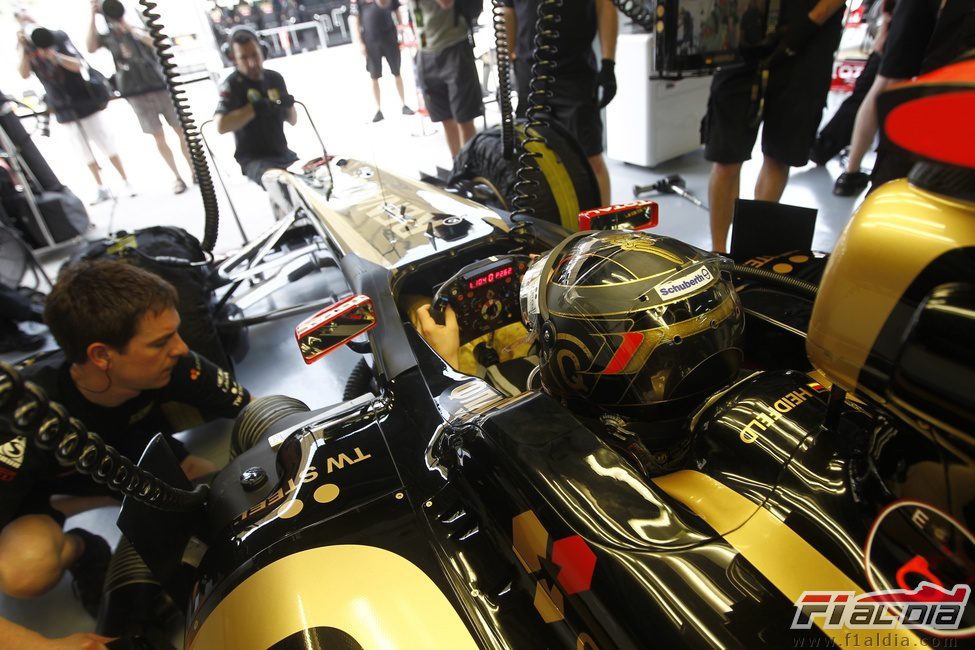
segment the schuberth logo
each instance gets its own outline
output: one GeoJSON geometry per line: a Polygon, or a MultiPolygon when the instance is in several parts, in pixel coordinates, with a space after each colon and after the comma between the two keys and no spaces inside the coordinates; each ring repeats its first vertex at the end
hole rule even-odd
{"type": "Polygon", "coordinates": [[[696,291],[711,283],[714,279],[713,274],[705,267],[701,267],[691,272],[686,274],[659,284],[655,289],[660,298],[665,300],[670,299],[677,298],[696,291]]]}

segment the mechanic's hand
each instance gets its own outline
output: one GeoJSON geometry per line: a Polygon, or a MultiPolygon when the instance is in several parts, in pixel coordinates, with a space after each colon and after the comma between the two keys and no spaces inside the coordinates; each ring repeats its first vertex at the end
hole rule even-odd
{"type": "Polygon", "coordinates": [[[18,44],[22,47],[27,48],[30,44],[29,40],[23,30],[17,30],[17,38],[18,44]]]}
{"type": "Polygon", "coordinates": [[[596,80],[597,85],[596,92],[599,108],[603,108],[609,104],[615,96],[617,92],[617,83],[615,73],[615,62],[610,59],[603,59],[596,80]],[[599,96],[599,88],[603,89],[601,99],[599,96]]]}
{"type": "Polygon", "coordinates": [[[290,94],[284,94],[280,99],[278,103],[283,108],[292,108],[295,104],[295,98],[290,94]]]}
{"type": "Polygon", "coordinates": [[[263,116],[270,115],[277,110],[275,106],[267,97],[262,97],[251,102],[256,115],[263,116]]]}
{"type": "Polygon", "coordinates": [[[438,325],[430,313],[431,306],[428,302],[417,309],[416,314],[420,333],[430,346],[456,370],[459,366],[459,328],[454,310],[448,304],[444,311],[445,320],[444,325],[438,325]]]}
{"type": "Polygon", "coordinates": [[[101,12],[101,0],[91,0],[91,10],[93,15],[101,12]]]}
{"type": "Polygon", "coordinates": [[[36,646],[40,650],[107,650],[106,644],[115,639],[91,633],[76,633],[66,637],[55,639],[45,639],[44,642],[36,646]]]}

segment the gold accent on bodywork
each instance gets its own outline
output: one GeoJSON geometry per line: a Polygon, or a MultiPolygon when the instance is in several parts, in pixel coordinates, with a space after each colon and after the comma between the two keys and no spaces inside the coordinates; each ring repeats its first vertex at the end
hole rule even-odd
{"type": "Polygon", "coordinates": [[[404,557],[380,548],[356,545],[337,545],[311,549],[282,558],[251,575],[224,598],[204,621],[198,633],[187,646],[188,650],[263,650],[294,633],[321,626],[335,627],[349,634],[364,648],[428,648],[475,649],[477,645],[463,622],[444,595],[427,575],[404,557]]]}
{"type": "MultiPolygon", "coordinates": [[[[804,539],[773,514],[711,477],[693,470],[683,470],[653,479],[654,483],[673,498],[682,503],[703,519],[792,602],[797,601],[804,591],[827,590],[863,592],[859,586],[804,539]]],[[[902,629],[877,630],[840,628],[820,630],[841,647],[922,647],[920,638],[910,630],[902,629]]]]}
{"type": "Polygon", "coordinates": [[[954,249],[975,245],[975,203],[952,199],[918,189],[903,179],[887,184],[869,195],[844,230],[827,265],[810,320],[806,347],[811,363],[846,391],[857,391],[860,374],[882,329],[907,288],[932,261],[954,249]]]}

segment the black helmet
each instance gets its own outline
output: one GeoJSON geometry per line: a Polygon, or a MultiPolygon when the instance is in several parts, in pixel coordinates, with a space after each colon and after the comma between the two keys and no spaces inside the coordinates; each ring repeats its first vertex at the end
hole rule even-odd
{"type": "Polygon", "coordinates": [[[743,327],[742,309],[728,272],[731,261],[668,237],[630,231],[599,231],[574,234],[531,266],[524,277],[521,292],[522,311],[529,329],[537,334],[540,347],[540,372],[542,384],[547,393],[583,408],[593,405],[603,410],[638,417],[666,415],[679,408],[687,410],[735,377],[742,358],[739,342],[743,327]]]}

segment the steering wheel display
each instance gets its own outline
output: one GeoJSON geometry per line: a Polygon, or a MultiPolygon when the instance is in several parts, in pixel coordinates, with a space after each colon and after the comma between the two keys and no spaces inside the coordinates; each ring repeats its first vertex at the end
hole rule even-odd
{"type": "Polygon", "coordinates": [[[520,320],[519,290],[521,279],[531,260],[525,255],[508,255],[504,256],[493,256],[466,266],[443,284],[436,292],[431,309],[431,314],[438,323],[442,324],[444,311],[448,303],[456,313],[462,344],[506,325],[520,320]]]}

